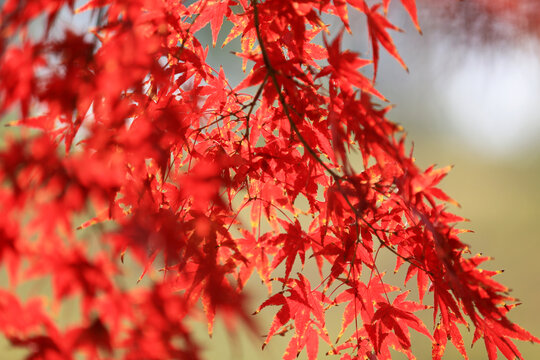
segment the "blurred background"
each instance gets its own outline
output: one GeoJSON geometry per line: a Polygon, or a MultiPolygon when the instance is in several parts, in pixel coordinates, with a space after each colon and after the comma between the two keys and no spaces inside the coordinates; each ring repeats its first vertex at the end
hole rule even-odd
{"type": "MultiPolygon", "coordinates": [[[[426,0],[418,3],[420,24],[424,35],[418,33],[398,1],[393,2],[389,11],[392,21],[405,32],[392,34],[402,57],[409,68],[409,74],[382,49],[377,87],[395,106],[388,117],[404,127],[419,165],[424,168],[432,164],[455,166],[440,186],[462,206],[450,210],[472,221],[461,226],[475,231],[462,238],[471,246],[472,252],[493,256],[494,260],[486,265],[491,270],[505,269],[496,279],[512,289],[512,295],[524,303],[511,313],[511,319],[540,337],[540,230],[540,97],[540,25],[536,25],[540,7],[535,1],[440,1],[435,4],[426,0]]],[[[259,351],[264,340],[240,332],[235,338],[218,323],[212,340],[206,339],[204,326],[196,325],[208,359],[280,359],[290,336],[274,338],[264,351],[259,351]]],[[[365,57],[370,57],[364,20],[351,12],[351,24],[354,36],[345,36],[343,46],[359,52],[365,57]]],[[[237,60],[228,51],[210,48],[209,56],[216,68],[239,68],[237,60]]],[[[540,346],[520,342],[519,347],[525,359],[540,359],[540,346]]],[[[252,279],[253,310],[265,299],[266,291],[252,279]]],[[[3,340],[0,344],[0,358],[20,359],[25,352],[12,352],[3,340]]],[[[430,358],[430,344],[420,339],[412,344],[420,351],[419,359],[430,358]]],[[[265,310],[260,314],[261,334],[266,331],[275,312],[265,310]]],[[[484,344],[478,341],[470,353],[470,359],[486,359],[484,344]]],[[[445,359],[461,359],[450,344],[445,359]]],[[[201,39],[211,45],[209,28],[200,32],[201,39]]],[[[233,85],[242,75],[229,72],[233,85]]],[[[85,29],[85,18],[80,19],[76,28],[85,29]]],[[[335,320],[329,327],[339,327],[341,313],[335,320]]],[[[67,14],[60,22],[68,24],[73,21],[67,14]]],[[[221,42],[228,32],[225,26],[220,35],[221,42]]],[[[320,355],[328,351],[322,345],[320,355]]],[[[469,345],[472,334],[465,341],[469,345]]],[[[304,351],[299,358],[306,358],[304,351]]]]}

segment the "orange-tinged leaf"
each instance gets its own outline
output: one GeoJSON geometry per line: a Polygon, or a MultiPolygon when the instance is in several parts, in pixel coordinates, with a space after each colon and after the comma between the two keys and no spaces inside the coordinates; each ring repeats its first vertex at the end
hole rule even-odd
{"type": "Polygon", "coordinates": [[[389,20],[377,11],[381,4],[376,4],[366,12],[368,24],[368,30],[370,35],[373,54],[374,72],[374,78],[376,78],[378,68],[379,54],[379,43],[399,62],[407,72],[408,68],[399,54],[393,41],[386,29],[389,29],[397,31],[403,31],[388,21],[389,20]]]}
{"type": "Polygon", "coordinates": [[[245,32],[249,22],[250,18],[246,16],[239,16],[234,14],[227,18],[234,24],[233,27],[222,44],[222,48],[224,47],[231,41],[245,32]]]}
{"type": "Polygon", "coordinates": [[[422,33],[418,20],[416,5],[416,0],[400,0],[406,10],[409,14],[417,30],[421,35],[422,33]]]}
{"type": "Polygon", "coordinates": [[[454,205],[458,207],[461,207],[461,205],[456,201],[449,197],[445,192],[438,188],[434,187],[433,187],[429,189],[429,193],[441,200],[445,201],[454,205]]]}
{"type": "Polygon", "coordinates": [[[101,211],[100,210],[99,215],[83,223],[76,228],[77,230],[81,230],[99,223],[101,223],[108,220],[112,220],[110,216],[112,214],[111,213],[110,209],[105,209],[101,211]]]}
{"type": "Polygon", "coordinates": [[[213,14],[210,22],[212,34],[213,45],[215,48],[219,32],[223,23],[224,16],[226,15],[227,11],[230,11],[229,6],[229,2],[230,1],[226,0],[212,7],[213,14]]]}
{"type": "Polygon", "coordinates": [[[351,33],[351,31],[349,23],[349,19],[348,15],[347,4],[345,0],[333,0],[333,3],[335,7],[337,13],[344,25],[348,32],[351,33]]]}
{"type": "Polygon", "coordinates": [[[308,357],[308,360],[316,360],[319,348],[319,335],[316,330],[315,330],[311,327],[309,327],[305,334],[306,340],[306,349],[308,357]]]}

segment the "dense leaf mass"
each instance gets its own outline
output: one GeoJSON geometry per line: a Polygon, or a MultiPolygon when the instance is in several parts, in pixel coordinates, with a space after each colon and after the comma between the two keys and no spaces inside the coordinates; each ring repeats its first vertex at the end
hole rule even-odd
{"type": "MultiPolygon", "coordinates": [[[[79,353],[91,358],[162,359],[197,359],[202,355],[189,327],[203,311],[211,334],[216,314],[223,317],[231,328],[239,319],[257,332],[242,289],[255,273],[271,292],[255,313],[270,306],[277,308],[263,347],[278,333],[291,336],[283,359],[294,359],[304,348],[310,360],[321,350],[344,359],[391,359],[391,348],[412,357],[410,329],[426,336],[433,343],[433,359],[442,359],[448,340],[467,358],[459,324],[470,324],[475,330],[474,341],[483,340],[490,360],[500,351],[507,359],[522,358],[513,340],[539,341],[507,318],[507,312],[515,305],[506,288],[491,278],[497,273],[479,268],[488,257],[470,255],[455,224],[465,220],[447,211],[446,205],[456,203],[437,186],[451,168],[420,170],[407,150],[401,128],[385,118],[390,106],[374,86],[381,48],[406,68],[391,37],[398,28],[386,17],[390,0],[195,0],[91,0],[75,10],[74,0],[6,0],[0,14],[0,114],[20,114],[19,119],[5,124],[19,132],[5,137],[0,152],[0,259],[11,283],[0,295],[0,329],[13,346],[27,348],[31,359],[70,359],[79,353]],[[231,85],[224,70],[207,64],[208,48],[202,45],[198,32],[209,24],[213,47],[238,45],[245,76],[238,85],[231,85]],[[341,47],[342,33],[325,24],[333,15],[350,31],[350,10],[365,18],[373,58],[367,59],[341,47]],[[97,26],[84,33],[57,27],[60,11],[87,12],[95,17],[97,26]],[[379,251],[396,256],[396,270],[406,273],[404,289],[388,284],[376,265],[379,251]],[[79,320],[67,326],[59,326],[54,310],[71,297],[79,300],[79,320]],[[35,279],[50,280],[53,292],[31,293],[27,300],[16,294],[19,286],[35,279]],[[140,264],[139,280],[151,277],[150,285],[126,284],[126,256],[140,264]],[[336,308],[343,314],[341,331],[336,335],[326,330],[327,312],[336,308]],[[306,261],[315,263],[321,276],[316,280],[301,271],[306,261]],[[38,18],[46,21],[46,32],[37,37],[28,31],[38,18]],[[432,311],[433,323],[426,326],[415,313],[421,310],[432,311]],[[349,155],[354,152],[362,154],[356,164],[349,155]],[[224,23],[232,25],[224,36],[224,23]]],[[[420,31],[415,0],[401,0],[401,6],[420,31]]]]}

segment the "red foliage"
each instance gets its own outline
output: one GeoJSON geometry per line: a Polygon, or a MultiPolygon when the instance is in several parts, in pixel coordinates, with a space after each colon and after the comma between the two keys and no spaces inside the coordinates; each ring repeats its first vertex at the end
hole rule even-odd
{"type": "MultiPolygon", "coordinates": [[[[522,358],[512,340],[540,341],[507,319],[507,311],[515,305],[506,288],[492,279],[496,272],[482,270],[479,265],[488,258],[470,255],[455,224],[463,219],[448,212],[445,203],[456,203],[437,186],[450,168],[420,170],[406,151],[401,129],[386,118],[389,107],[374,86],[381,44],[404,67],[389,30],[400,30],[385,16],[390,0],[369,5],[363,0],[199,0],[186,5],[176,0],[92,0],[76,11],[73,0],[7,0],[0,13],[0,115],[20,108],[21,119],[7,124],[21,129],[21,136],[6,138],[0,153],[0,260],[10,275],[10,290],[0,291],[0,329],[12,345],[29,349],[29,359],[66,359],[82,353],[89,358],[164,359],[197,359],[201,354],[188,324],[205,311],[210,334],[216,314],[224,317],[232,327],[238,318],[256,331],[242,289],[255,271],[272,293],[256,312],[271,305],[279,307],[262,347],[275,335],[293,330],[284,359],[294,359],[305,347],[309,360],[316,357],[320,346],[342,358],[391,359],[391,347],[412,359],[410,328],[426,336],[433,344],[433,359],[441,359],[449,339],[466,358],[464,343],[457,324],[471,324],[475,329],[474,341],[484,339],[489,359],[496,359],[498,348],[507,359],[522,358]],[[207,62],[208,49],[202,46],[197,33],[209,23],[214,47],[225,19],[233,26],[222,46],[240,36],[241,51],[235,53],[250,70],[236,88],[230,85],[223,69],[213,69],[207,62]],[[80,322],[62,329],[39,293],[24,301],[14,295],[19,283],[47,276],[51,278],[55,307],[72,297],[80,298],[80,322]],[[324,20],[334,14],[349,31],[349,9],[365,15],[373,55],[371,60],[341,48],[342,33],[332,36],[324,20]],[[51,33],[61,9],[96,14],[97,27],[84,35],[66,29],[61,37],[51,33]],[[379,251],[388,251],[396,257],[396,269],[406,272],[404,290],[386,283],[376,264],[379,251]],[[159,268],[164,276],[154,277],[152,286],[125,286],[127,253],[141,265],[140,280],[159,268]],[[328,309],[344,308],[341,333],[330,335],[325,325],[328,309]],[[28,35],[28,25],[44,13],[48,30],[38,40],[28,35]],[[297,263],[315,262],[321,275],[316,281],[294,270],[297,263]],[[414,313],[421,310],[432,311],[434,322],[431,332],[414,313]],[[419,301],[412,300],[406,287],[415,276],[419,301]],[[351,164],[350,152],[361,152],[362,164],[351,164]],[[372,63],[373,80],[359,71],[372,63]],[[311,215],[310,221],[297,219],[303,214],[311,215]],[[251,227],[241,220],[251,217],[251,227]]],[[[401,0],[404,9],[419,29],[414,0],[401,0]]]]}

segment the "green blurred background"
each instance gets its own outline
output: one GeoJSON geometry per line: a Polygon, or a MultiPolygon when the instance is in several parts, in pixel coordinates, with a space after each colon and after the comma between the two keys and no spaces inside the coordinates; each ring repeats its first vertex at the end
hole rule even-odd
{"type": "MultiPolygon", "coordinates": [[[[447,31],[426,11],[419,13],[424,35],[420,37],[406,17],[399,16],[401,9],[390,8],[396,14],[393,20],[406,32],[395,34],[397,46],[410,71],[406,72],[382,51],[377,87],[396,106],[389,115],[392,120],[403,125],[410,143],[414,142],[414,155],[422,168],[435,163],[441,166],[452,164],[454,168],[440,186],[461,204],[461,208],[452,208],[454,212],[471,220],[462,226],[475,231],[462,237],[471,247],[473,253],[480,252],[495,258],[487,267],[494,270],[506,270],[496,278],[512,290],[512,295],[524,303],[511,313],[511,319],[540,337],[540,271],[539,267],[540,239],[538,228],[540,224],[540,119],[537,99],[540,95],[540,47],[537,39],[524,37],[497,41],[463,41],[463,35],[447,31]]],[[[265,338],[251,336],[245,330],[233,335],[218,322],[212,340],[208,339],[204,326],[194,324],[208,359],[280,359],[290,337],[275,337],[264,351],[259,350],[265,338]]],[[[210,49],[209,57],[217,69],[222,64],[234,84],[242,75],[229,72],[239,68],[237,60],[225,49],[210,49]]],[[[344,45],[369,57],[363,22],[352,15],[354,37],[344,38],[344,45]]],[[[266,297],[266,289],[253,280],[250,284],[252,309],[256,308],[266,297]]],[[[23,359],[24,352],[11,350],[5,340],[0,340],[0,359],[23,359]]],[[[525,359],[540,359],[540,346],[521,342],[519,347],[525,359]]],[[[430,358],[429,343],[419,338],[412,345],[419,350],[418,359],[430,358]]],[[[266,310],[257,316],[263,335],[269,326],[274,311],[266,310]]],[[[479,341],[470,353],[470,359],[486,359],[484,345],[479,341]]],[[[336,311],[336,318],[329,320],[328,327],[333,336],[339,331],[340,313],[336,311]]],[[[460,359],[450,345],[445,359],[460,359]]],[[[199,35],[210,44],[208,28],[199,35]]],[[[394,264],[383,258],[382,262],[392,269],[394,264]]],[[[321,343],[321,355],[329,350],[321,343]]],[[[220,36],[221,41],[226,35],[225,27],[220,36]]],[[[64,312],[67,317],[76,310],[64,312]]],[[[65,23],[72,21],[66,14],[65,23]]],[[[304,351],[299,358],[307,358],[304,351]]],[[[429,325],[429,317],[424,317],[429,325]]]]}

